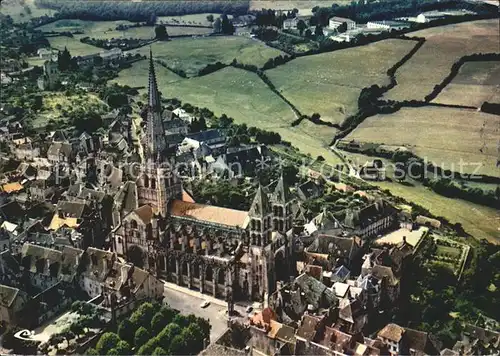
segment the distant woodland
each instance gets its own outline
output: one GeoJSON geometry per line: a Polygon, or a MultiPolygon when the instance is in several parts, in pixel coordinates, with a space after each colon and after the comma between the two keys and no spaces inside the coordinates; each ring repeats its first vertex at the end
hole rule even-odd
{"type": "Polygon", "coordinates": [[[249,1],[169,1],[161,2],[151,1],[139,2],[107,1],[83,1],[35,0],[36,6],[57,10],[62,18],[77,18],[83,20],[118,20],[123,19],[136,22],[141,21],[150,21],[152,16],[169,16],[202,13],[223,13],[237,15],[247,14],[249,7],[249,1]]]}

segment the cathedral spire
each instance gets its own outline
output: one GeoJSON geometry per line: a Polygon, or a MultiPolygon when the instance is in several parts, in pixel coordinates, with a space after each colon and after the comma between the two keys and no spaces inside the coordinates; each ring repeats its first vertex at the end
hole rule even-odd
{"type": "Polygon", "coordinates": [[[160,112],[161,108],[160,97],[157,84],[156,77],[153,60],[152,50],[150,47],[150,52],[149,75],[149,83],[148,92],[149,100],[148,102],[150,110],[154,112],[160,112]]]}
{"type": "Polygon", "coordinates": [[[149,79],[148,97],[149,96],[147,112],[146,132],[145,141],[145,159],[156,161],[160,159],[160,156],[166,147],[166,144],[162,120],[162,113],[160,97],[157,84],[153,60],[152,50],[150,48],[149,79]]]}

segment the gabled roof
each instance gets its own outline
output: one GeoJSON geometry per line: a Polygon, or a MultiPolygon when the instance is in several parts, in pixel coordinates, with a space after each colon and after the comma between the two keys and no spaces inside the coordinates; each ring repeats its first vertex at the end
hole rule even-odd
{"type": "Polygon", "coordinates": [[[145,205],[133,211],[133,215],[134,214],[139,217],[144,224],[149,224],[153,218],[154,214],[153,208],[149,205],[145,205]]]}
{"type": "Polygon", "coordinates": [[[371,272],[373,276],[380,280],[384,278],[387,278],[388,283],[393,286],[397,284],[398,282],[397,278],[395,277],[393,272],[391,268],[386,266],[377,265],[372,268],[372,272],[371,272]]]}
{"type": "Polygon", "coordinates": [[[16,201],[12,201],[0,206],[0,217],[2,217],[6,220],[11,221],[9,222],[17,221],[24,216],[24,211],[20,204],[16,201]]]}
{"type": "Polygon", "coordinates": [[[391,323],[386,325],[383,329],[378,332],[377,336],[383,338],[396,342],[400,342],[402,338],[405,331],[405,329],[396,324],[391,323]]]}
{"type": "Polygon", "coordinates": [[[127,181],[123,186],[116,195],[114,199],[117,205],[119,210],[126,212],[132,211],[138,208],[138,199],[137,186],[135,182],[127,181]]]}
{"type": "Polygon", "coordinates": [[[347,212],[344,222],[345,225],[352,228],[364,228],[375,222],[380,220],[388,216],[395,214],[398,210],[385,200],[380,200],[376,202],[367,206],[360,210],[351,210],[347,212]]]}
{"type": "Polygon", "coordinates": [[[225,140],[225,136],[221,130],[217,129],[209,129],[211,130],[207,130],[189,134],[185,137],[201,142],[205,142],[210,140],[214,140],[219,139],[217,140],[223,141],[225,140]]]}
{"type": "Polygon", "coordinates": [[[244,211],[194,203],[187,202],[179,200],[174,200],[170,203],[169,212],[172,216],[186,218],[218,224],[229,226],[244,228],[247,226],[248,220],[248,213],[244,211]]]}
{"type": "Polygon", "coordinates": [[[318,325],[319,324],[321,320],[317,317],[310,315],[304,315],[301,324],[297,330],[296,335],[296,337],[298,337],[307,341],[312,341],[314,338],[316,334],[318,325]]]}
{"type": "Polygon", "coordinates": [[[24,292],[16,288],[15,288],[0,284],[0,305],[9,308],[13,303],[18,295],[22,294],[26,294],[24,292]]]}
{"type": "Polygon", "coordinates": [[[47,156],[52,156],[62,154],[66,157],[70,157],[72,152],[72,148],[71,144],[64,142],[54,142],[49,148],[47,154],[47,156]]]}
{"type": "Polygon", "coordinates": [[[433,342],[429,337],[429,334],[425,332],[407,328],[406,328],[403,336],[406,347],[411,351],[413,350],[412,354],[429,355],[435,355],[439,354],[439,350],[433,342]]]}

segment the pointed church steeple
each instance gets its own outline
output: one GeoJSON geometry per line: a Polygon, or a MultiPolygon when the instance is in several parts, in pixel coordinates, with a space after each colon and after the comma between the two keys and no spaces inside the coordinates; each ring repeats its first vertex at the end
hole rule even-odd
{"type": "Polygon", "coordinates": [[[250,208],[249,213],[250,216],[261,217],[268,215],[270,212],[270,208],[269,201],[267,195],[263,190],[262,186],[259,183],[259,186],[256,192],[254,199],[250,208]]]}
{"type": "Polygon", "coordinates": [[[152,50],[150,47],[150,53],[149,74],[148,101],[149,109],[155,112],[160,112],[161,110],[160,96],[158,90],[153,60],[152,50]]]}
{"type": "Polygon", "coordinates": [[[272,196],[273,203],[283,204],[287,204],[291,199],[291,196],[289,188],[285,181],[284,182],[283,172],[281,172],[281,174],[272,196]]]}
{"type": "Polygon", "coordinates": [[[162,119],[162,111],[160,97],[157,84],[153,60],[152,50],[150,49],[149,77],[148,100],[146,130],[144,151],[146,160],[153,161],[158,161],[162,153],[166,147],[166,143],[162,119]]]}

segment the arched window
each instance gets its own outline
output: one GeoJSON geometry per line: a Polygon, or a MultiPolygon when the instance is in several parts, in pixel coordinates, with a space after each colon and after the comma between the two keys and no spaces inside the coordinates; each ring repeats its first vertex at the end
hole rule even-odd
{"type": "Polygon", "coordinates": [[[146,235],[147,233],[146,238],[148,239],[152,239],[153,237],[153,230],[152,225],[150,222],[148,225],[147,223],[146,230],[146,235]]]}
{"type": "Polygon", "coordinates": [[[130,225],[132,229],[137,229],[138,227],[137,221],[133,220],[131,220],[130,225]]]}
{"type": "Polygon", "coordinates": [[[144,187],[149,188],[149,179],[147,175],[144,175],[144,187]]]}
{"type": "Polygon", "coordinates": [[[151,183],[151,189],[156,189],[156,180],[153,178],[150,183],[151,183]]]}
{"type": "Polygon", "coordinates": [[[205,275],[205,280],[208,281],[213,281],[213,271],[211,266],[207,266],[206,268],[205,275]]]}
{"type": "Polygon", "coordinates": [[[223,269],[221,269],[219,270],[218,279],[217,283],[223,285],[225,284],[225,274],[223,269]]]}

